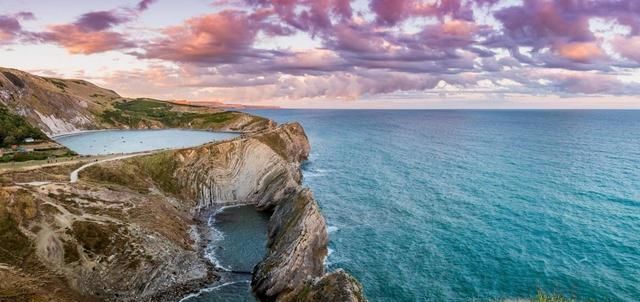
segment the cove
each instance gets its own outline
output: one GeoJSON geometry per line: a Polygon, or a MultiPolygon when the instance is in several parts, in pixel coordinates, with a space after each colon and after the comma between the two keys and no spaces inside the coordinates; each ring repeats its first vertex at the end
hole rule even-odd
{"type": "Polygon", "coordinates": [[[160,130],[112,130],[87,132],[58,136],[52,139],[81,155],[101,155],[123,153],[131,153],[165,149],[171,149],[191,147],[211,142],[234,138],[238,135],[237,133],[204,131],[200,130],[174,129],[164,129],[160,130]]]}
{"type": "Polygon", "coordinates": [[[199,302],[256,301],[250,289],[251,275],[244,273],[235,273],[229,272],[251,272],[256,264],[261,261],[266,252],[267,228],[270,214],[257,211],[254,206],[247,206],[223,207],[209,216],[208,223],[209,229],[208,238],[208,244],[205,251],[206,256],[219,268],[221,279],[198,293],[188,296],[180,301],[187,302],[199,302]]]}

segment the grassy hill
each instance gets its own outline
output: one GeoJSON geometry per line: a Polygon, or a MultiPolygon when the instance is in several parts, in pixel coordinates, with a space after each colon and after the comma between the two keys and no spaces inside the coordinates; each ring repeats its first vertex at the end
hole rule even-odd
{"type": "Polygon", "coordinates": [[[123,97],[114,91],[100,87],[84,80],[49,78],[35,75],[19,70],[0,67],[0,105],[4,105],[10,112],[21,116],[30,124],[40,129],[48,136],[58,135],[76,131],[115,128],[133,128],[137,129],[154,128],[192,128],[214,130],[255,131],[272,127],[273,123],[266,119],[240,112],[226,111],[222,109],[178,104],[144,98],[135,99],[123,97]]]}

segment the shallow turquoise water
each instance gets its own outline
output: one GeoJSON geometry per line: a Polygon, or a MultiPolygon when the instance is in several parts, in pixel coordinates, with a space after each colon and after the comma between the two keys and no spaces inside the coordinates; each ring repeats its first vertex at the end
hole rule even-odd
{"type": "Polygon", "coordinates": [[[214,141],[232,138],[238,134],[194,130],[172,129],[165,129],[163,130],[114,130],[90,132],[54,137],[56,141],[81,155],[99,155],[121,153],[129,153],[147,151],[169,148],[182,148],[195,146],[214,141]]]}
{"type": "Polygon", "coordinates": [[[387,111],[271,110],[253,112],[280,121],[301,121],[313,146],[310,160],[304,167],[305,183],[312,188],[330,226],[330,269],[342,268],[354,274],[364,284],[367,297],[372,301],[462,301],[530,297],[539,289],[573,296],[583,300],[616,301],[638,301],[640,294],[640,111],[387,111]]]}

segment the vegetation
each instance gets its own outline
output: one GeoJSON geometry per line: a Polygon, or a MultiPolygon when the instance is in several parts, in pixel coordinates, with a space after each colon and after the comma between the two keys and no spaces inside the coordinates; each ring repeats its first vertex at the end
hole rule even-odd
{"type": "Polygon", "coordinates": [[[62,80],[51,78],[45,78],[45,80],[51,83],[59,89],[64,92],[66,92],[66,88],[68,88],[67,84],[62,81],[62,80]]]}
{"type": "MultiPolygon", "coordinates": [[[[138,99],[130,101],[114,103],[114,110],[108,110],[102,113],[102,119],[107,123],[114,125],[124,125],[133,128],[137,128],[141,125],[152,126],[156,125],[174,128],[194,128],[213,129],[220,128],[226,123],[238,118],[241,114],[238,112],[232,112],[228,111],[211,113],[210,112],[173,111],[174,105],[159,101],[150,99],[138,99]]],[[[190,106],[182,106],[186,108],[190,106]]]]}
{"type": "Polygon", "coordinates": [[[75,262],[80,260],[80,256],[77,249],[77,245],[74,243],[70,241],[64,241],[63,243],[64,257],[65,263],[70,263],[75,262]]]}
{"type": "Polygon", "coordinates": [[[556,294],[551,294],[545,293],[541,291],[538,291],[536,295],[531,301],[534,302],[573,302],[576,300],[568,298],[562,295],[556,294]]]}
{"type": "Polygon", "coordinates": [[[172,152],[162,152],[162,153],[134,158],[132,160],[140,169],[143,173],[147,175],[157,184],[159,188],[166,192],[176,194],[180,193],[180,186],[174,177],[174,171],[178,168],[178,164],[175,160],[172,152]]]}
{"type": "Polygon", "coordinates": [[[81,172],[81,177],[91,179],[95,181],[115,184],[129,188],[130,188],[141,193],[148,193],[148,186],[141,178],[133,168],[133,166],[121,164],[105,165],[95,165],[86,169],[81,172]]]}
{"type": "Polygon", "coordinates": [[[0,105],[0,147],[8,147],[14,144],[18,144],[22,142],[27,138],[40,139],[47,139],[46,135],[40,130],[32,126],[21,116],[11,113],[8,108],[0,105]]]}
{"type": "Polygon", "coordinates": [[[0,163],[15,162],[22,162],[34,160],[45,160],[51,158],[57,158],[75,156],[78,154],[74,152],[65,148],[60,148],[58,149],[54,149],[43,151],[19,152],[10,154],[6,154],[0,157],[0,163]]]}
{"type": "Polygon", "coordinates": [[[258,140],[268,146],[276,153],[286,160],[287,158],[287,152],[286,148],[287,144],[278,133],[270,132],[271,133],[266,133],[257,137],[258,140]]]}
{"type": "Polygon", "coordinates": [[[20,221],[34,217],[36,213],[35,207],[35,203],[28,193],[19,191],[13,194],[13,199],[5,194],[0,195],[0,211],[0,263],[19,263],[34,251],[31,242],[27,236],[23,234],[19,227],[20,221]],[[12,200],[12,205],[7,204],[12,200]]]}
{"type": "Polygon", "coordinates": [[[96,255],[111,255],[126,248],[127,240],[120,233],[120,227],[115,224],[109,223],[101,223],[85,221],[75,221],[72,225],[74,236],[83,247],[87,251],[91,252],[96,255]]]}

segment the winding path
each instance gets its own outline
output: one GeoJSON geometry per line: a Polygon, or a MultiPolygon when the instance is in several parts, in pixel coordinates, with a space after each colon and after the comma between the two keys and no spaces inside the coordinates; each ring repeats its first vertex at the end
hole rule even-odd
{"type": "Polygon", "coordinates": [[[70,173],[70,183],[75,183],[78,181],[79,177],[79,172],[91,166],[101,163],[118,160],[130,158],[138,156],[148,155],[154,153],[152,152],[145,152],[141,153],[129,154],[126,155],[114,157],[109,158],[92,162],[84,165],[75,170],[70,173]]]}

